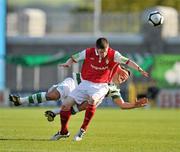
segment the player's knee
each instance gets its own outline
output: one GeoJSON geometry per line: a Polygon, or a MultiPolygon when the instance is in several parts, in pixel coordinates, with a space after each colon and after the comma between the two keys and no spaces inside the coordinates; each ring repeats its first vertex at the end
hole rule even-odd
{"type": "Polygon", "coordinates": [[[96,100],[92,99],[87,102],[92,105],[97,105],[99,101],[100,100],[96,100]]]}
{"type": "Polygon", "coordinates": [[[61,107],[61,111],[69,111],[71,107],[72,106],[66,105],[62,105],[61,107]]]}

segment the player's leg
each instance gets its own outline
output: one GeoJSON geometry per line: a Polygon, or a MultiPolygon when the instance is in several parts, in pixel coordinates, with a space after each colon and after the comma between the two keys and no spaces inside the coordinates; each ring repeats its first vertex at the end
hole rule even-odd
{"type": "MultiPolygon", "coordinates": [[[[67,135],[69,133],[68,128],[68,122],[70,118],[71,114],[71,107],[75,104],[75,100],[78,104],[82,104],[81,103],[86,100],[84,96],[85,96],[85,92],[80,91],[79,89],[82,87],[80,83],[80,85],[76,87],[77,88],[73,90],[70,94],[72,94],[76,97],[78,98],[74,98],[74,97],[69,95],[67,98],[66,97],[62,103],[60,114],[61,126],[61,128],[59,132],[58,130],[58,134],[54,135],[51,139],[53,140],[57,140],[64,137],[64,135],[67,135]],[[80,102],[77,102],[78,101],[80,102]]],[[[88,100],[88,96],[86,93],[86,97],[88,100]]]]}
{"type": "Polygon", "coordinates": [[[40,103],[46,101],[47,101],[46,96],[46,92],[38,92],[40,93],[36,93],[29,96],[21,97],[19,95],[15,95],[11,94],[9,96],[9,100],[16,106],[23,105],[21,104],[28,103],[40,103]]]}
{"type": "Polygon", "coordinates": [[[68,130],[68,122],[70,118],[71,114],[71,108],[75,103],[74,99],[70,97],[67,97],[67,98],[62,104],[60,113],[61,127],[59,131],[50,139],[53,140],[58,140],[62,138],[65,138],[70,136],[70,134],[68,130]]]}
{"type": "Polygon", "coordinates": [[[62,104],[60,113],[61,125],[61,129],[60,133],[62,134],[66,134],[68,131],[68,122],[70,118],[71,114],[71,108],[75,103],[74,99],[71,97],[67,97],[62,104]]]}
{"type": "Polygon", "coordinates": [[[60,115],[61,119],[61,129],[60,133],[63,134],[67,133],[68,131],[68,122],[70,118],[71,114],[71,108],[75,103],[80,104],[84,102],[86,99],[87,101],[89,97],[86,92],[88,91],[86,90],[84,90],[84,84],[83,86],[81,82],[69,95],[64,101],[62,104],[61,109],[60,115]]]}
{"type": "Polygon", "coordinates": [[[84,85],[88,92],[89,98],[90,96],[89,101],[87,105],[85,114],[83,123],[78,133],[75,135],[74,140],[76,141],[80,141],[84,135],[86,131],[88,126],[94,115],[96,110],[96,106],[98,102],[102,101],[103,97],[104,98],[108,91],[108,85],[106,84],[101,84],[103,85],[99,84],[93,84],[93,86],[91,82],[91,84],[87,84],[89,83],[87,82],[86,81],[84,85]]]}
{"type": "Polygon", "coordinates": [[[75,83],[73,79],[72,78],[68,78],[66,79],[59,85],[58,85],[57,89],[61,94],[61,98],[63,99],[62,102],[60,113],[61,127],[60,131],[57,131],[59,132],[50,139],[55,140],[57,140],[61,138],[64,138],[64,136],[69,135],[68,128],[68,122],[70,118],[71,114],[71,108],[75,103],[74,99],[69,97],[67,97],[69,93],[75,89],[75,83]]]}
{"type": "Polygon", "coordinates": [[[42,92],[33,94],[29,96],[23,97],[22,97],[15,95],[9,95],[9,100],[14,103],[15,106],[18,106],[24,103],[26,103],[39,104],[39,103],[53,100],[56,101],[67,96],[71,90],[72,91],[75,87],[75,83],[73,79],[71,78],[66,78],[64,81],[56,85],[54,85],[46,92],[42,92]]]}
{"type": "Polygon", "coordinates": [[[35,104],[39,104],[40,103],[49,101],[53,100],[55,101],[59,100],[61,96],[59,91],[56,88],[56,86],[52,86],[54,87],[50,88],[48,92],[41,92],[33,94],[29,96],[22,97],[15,95],[10,94],[9,96],[9,100],[14,103],[15,106],[18,106],[25,103],[35,104]]]}
{"type": "Polygon", "coordinates": [[[84,118],[83,123],[80,128],[80,129],[76,135],[75,135],[74,139],[75,141],[79,141],[82,140],[83,137],[86,131],[88,126],[94,115],[96,110],[96,105],[92,104],[87,103],[89,104],[87,105],[85,114],[84,118]]]}

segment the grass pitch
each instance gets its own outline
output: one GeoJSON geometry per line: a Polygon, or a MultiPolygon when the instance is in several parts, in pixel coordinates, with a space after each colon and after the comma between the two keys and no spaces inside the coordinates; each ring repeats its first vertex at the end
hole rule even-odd
{"type": "Polygon", "coordinates": [[[44,115],[45,108],[18,108],[14,107],[10,108],[0,108],[0,152],[180,152],[180,110],[176,109],[165,110],[159,109],[144,109],[122,110],[116,108],[112,109],[98,109],[93,119],[83,140],[79,142],[71,141],[78,130],[83,120],[84,113],[80,113],[75,116],[72,116],[69,125],[69,131],[71,132],[71,136],[65,140],[53,141],[49,141],[49,138],[57,132],[59,128],[59,117],[56,117],[54,122],[48,123],[44,115]]]}

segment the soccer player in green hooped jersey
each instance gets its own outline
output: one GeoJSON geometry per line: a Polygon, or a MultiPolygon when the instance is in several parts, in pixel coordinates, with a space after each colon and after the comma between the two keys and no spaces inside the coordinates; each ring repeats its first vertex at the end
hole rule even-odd
{"type": "MultiPolygon", "coordinates": [[[[63,103],[63,101],[68,95],[81,81],[81,77],[80,73],[73,73],[73,79],[71,78],[67,78],[62,82],[52,86],[47,92],[42,92],[31,95],[30,96],[22,97],[15,95],[10,94],[9,97],[10,101],[14,103],[15,106],[23,105],[24,103],[37,104],[48,101],[56,101],[61,100],[63,103]]],[[[130,74],[130,72],[126,69],[119,68],[119,73],[113,75],[111,82],[113,82],[109,84],[109,90],[107,95],[105,96],[111,97],[115,103],[123,109],[128,109],[135,108],[140,106],[141,108],[141,104],[138,102],[131,103],[127,102],[124,102],[120,94],[120,91],[117,86],[118,85],[126,81],[128,78],[130,74]]],[[[84,106],[86,106],[86,102],[83,103],[83,104],[78,107],[79,108],[83,110],[84,106]]],[[[52,111],[55,115],[56,113],[58,114],[60,110],[59,109],[57,110],[52,110],[52,111]]],[[[73,110],[73,108],[72,107],[72,111],[76,112],[77,111],[77,105],[75,105],[73,110]]],[[[48,112],[45,114],[47,115],[50,113],[48,112]]]]}
{"type": "MultiPolygon", "coordinates": [[[[123,83],[124,82],[128,79],[130,75],[130,71],[124,68],[122,69],[121,70],[121,75],[120,73],[116,74],[112,77],[112,83],[109,83],[108,88],[109,86],[109,90],[106,96],[107,97],[111,97],[114,103],[120,107],[122,109],[131,109],[136,108],[143,107],[148,104],[148,100],[147,98],[143,98],[138,100],[137,99],[133,102],[125,102],[121,96],[120,89],[119,90],[118,85],[123,83]]],[[[55,117],[55,116],[59,114],[61,110],[61,108],[57,108],[55,109],[46,111],[45,113],[45,117],[46,115],[48,121],[53,121],[55,117]]],[[[75,114],[86,109],[87,103],[87,101],[84,101],[81,105],[75,104],[71,109],[71,113],[74,114],[75,114]]],[[[99,105],[98,103],[97,107],[99,105]]],[[[80,79],[79,80],[80,82],[80,79]]]]}

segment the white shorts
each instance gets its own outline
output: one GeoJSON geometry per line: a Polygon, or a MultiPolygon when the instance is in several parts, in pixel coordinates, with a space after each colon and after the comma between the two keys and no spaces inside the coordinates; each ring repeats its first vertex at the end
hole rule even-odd
{"type": "Polygon", "coordinates": [[[65,80],[60,83],[57,84],[52,86],[49,90],[49,91],[54,88],[58,89],[57,90],[60,94],[61,95],[60,100],[63,102],[66,97],[67,99],[67,97],[69,94],[71,92],[75,89],[76,85],[74,79],[70,78],[66,78],[65,80]]]}
{"type": "Polygon", "coordinates": [[[109,88],[108,89],[108,84],[106,83],[94,83],[89,81],[83,80],[82,81],[69,95],[69,96],[73,98],[77,104],[80,104],[85,101],[93,102],[95,104],[99,104],[97,103],[102,102],[103,99],[107,93],[109,88]]]}

